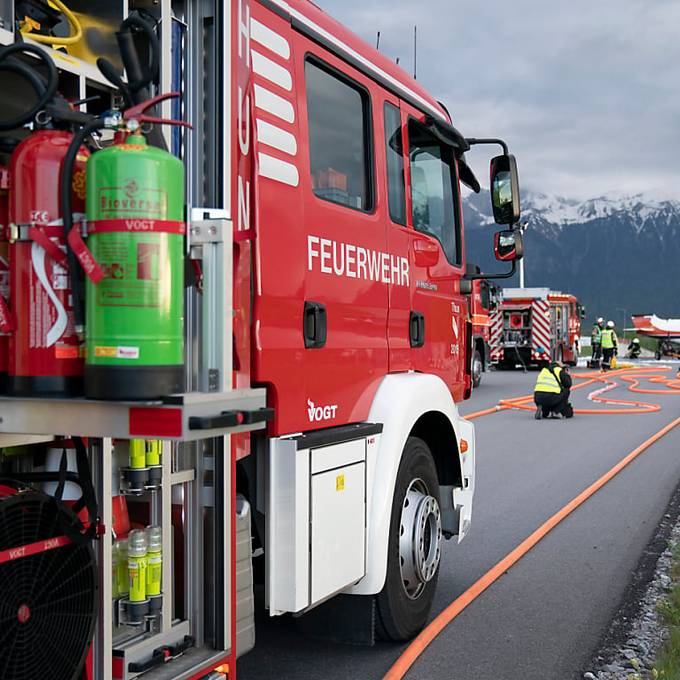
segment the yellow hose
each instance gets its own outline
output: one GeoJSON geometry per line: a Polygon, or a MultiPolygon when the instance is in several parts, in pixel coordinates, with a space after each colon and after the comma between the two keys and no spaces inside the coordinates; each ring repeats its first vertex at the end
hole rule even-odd
{"type": "Polygon", "coordinates": [[[67,37],[63,37],[47,36],[35,33],[29,30],[22,30],[21,34],[39,43],[54,45],[71,45],[80,41],[83,35],[81,24],[77,18],[61,0],[50,0],[51,3],[64,14],[75,32],[67,37]]]}

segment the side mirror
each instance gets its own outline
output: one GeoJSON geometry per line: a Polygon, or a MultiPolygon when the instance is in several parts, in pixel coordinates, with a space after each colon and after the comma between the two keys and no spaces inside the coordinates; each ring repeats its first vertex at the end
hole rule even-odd
{"type": "Polygon", "coordinates": [[[460,281],[460,295],[471,295],[473,291],[473,281],[469,279],[463,278],[460,281]]]}
{"type": "Polygon", "coordinates": [[[495,223],[505,225],[513,225],[520,219],[520,203],[518,174],[516,161],[513,155],[505,154],[492,158],[490,168],[490,182],[492,203],[495,223]]]}
{"type": "Polygon", "coordinates": [[[581,319],[585,319],[586,317],[586,309],[584,306],[580,306],[579,309],[579,314],[581,319]]]}
{"type": "Polygon", "coordinates": [[[494,239],[494,253],[497,260],[502,261],[515,261],[521,259],[523,255],[523,240],[521,232],[513,230],[503,230],[496,233],[494,239]]]}

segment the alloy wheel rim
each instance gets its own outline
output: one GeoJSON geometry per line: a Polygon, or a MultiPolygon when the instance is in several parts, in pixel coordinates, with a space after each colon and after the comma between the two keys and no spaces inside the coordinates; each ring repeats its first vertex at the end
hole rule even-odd
{"type": "Polygon", "coordinates": [[[422,479],[418,478],[411,481],[404,498],[401,515],[399,543],[400,570],[402,585],[407,596],[414,601],[420,596],[428,582],[435,576],[441,557],[442,536],[441,513],[438,500],[430,495],[426,484],[422,479]]]}

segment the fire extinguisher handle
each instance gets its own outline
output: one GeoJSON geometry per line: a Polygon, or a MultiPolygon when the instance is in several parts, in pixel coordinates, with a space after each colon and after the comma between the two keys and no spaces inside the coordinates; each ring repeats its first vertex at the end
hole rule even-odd
{"type": "Polygon", "coordinates": [[[180,97],[180,92],[172,92],[161,94],[125,110],[123,116],[125,120],[136,120],[141,123],[145,122],[157,124],[180,125],[190,128],[194,128],[191,124],[185,121],[170,119],[166,119],[145,115],[144,111],[163,101],[174,98],[180,97]]]}

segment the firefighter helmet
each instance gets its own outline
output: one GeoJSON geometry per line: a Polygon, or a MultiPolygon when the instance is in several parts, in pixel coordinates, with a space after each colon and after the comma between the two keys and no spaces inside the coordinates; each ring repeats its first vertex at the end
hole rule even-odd
{"type": "Polygon", "coordinates": [[[607,322],[607,327],[608,329],[612,329],[615,328],[615,324],[614,321],[611,320],[607,322]]]}

